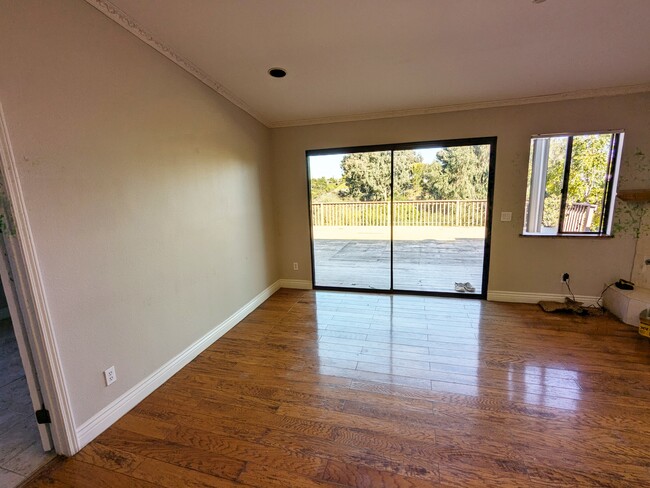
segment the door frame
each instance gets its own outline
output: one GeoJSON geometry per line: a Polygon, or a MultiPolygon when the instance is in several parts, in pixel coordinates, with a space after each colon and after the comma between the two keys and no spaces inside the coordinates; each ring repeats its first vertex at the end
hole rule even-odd
{"type": "Polygon", "coordinates": [[[419,295],[473,299],[487,299],[489,278],[493,212],[494,185],[496,164],[497,140],[496,136],[483,137],[447,139],[374,145],[341,147],[306,150],[305,155],[307,173],[307,196],[310,238],[310,247],[312,282],[312,288],[316,290],[347,291],[369,293],[419,295]],[[393,159],[392,152],[396,151],[434,147],[448,147],[489,145],[490,149],[487,191],[487,204],[481,293],[468,294],[449,292],[413,290],[393,290],[393,232],[392,217],[393,213],[391,210],[391,241],[390,245],[391,277],[391,288],[386,290],[367,288],[324,286],[315,284],[314,240],[311,204],[311,178],[309,160],[309,156],[315,156],[346,153],[391,151],[391,194],[393,190],[393,173],[392,169],[393,159]]]}
{"type": "MultiPolygon", "coordinates": [[[[0,239],[0,278],[2,289],[6,299],[10,318],[22,365],[33,410],[35,412],[44,407],[44,402],[33,358],[19,304],[15,282],[12,275],[10,261],[4,237],[0,239]]],[[[44,452],[50,451],[53,447],[49,425],[36,423],[44,452]]]]}
{"type": "MultiPolygon", "coordinates": [[[[24,331],[22,348],[29,350],[34,366],[32,371],[36,375],[31,379],[41,388],[42,404],[50,413],[50,431],[56,453],[70,456],[78,451],[78,443],[69,395],[65,381],[59,352],[46,299],[26,208],[25,200],[20,181],[2,104],[0,102],[0,213],[3,218],[2,238],[17,303],[17,313],[20,317],[24,331]]],[[[29,358],[20,354],[23,363],[29,363],[29,358]]]]}

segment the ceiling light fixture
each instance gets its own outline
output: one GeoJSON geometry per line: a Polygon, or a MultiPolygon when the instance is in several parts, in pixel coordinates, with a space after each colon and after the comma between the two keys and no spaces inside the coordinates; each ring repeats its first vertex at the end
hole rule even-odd
{"type": "Polygon", "coordinates": [[[282,68],[275,67],[268,70],[269,75],[275,78],[281,78],[285,77],[287,73],[285,72],[287,71],[282,68]]]}

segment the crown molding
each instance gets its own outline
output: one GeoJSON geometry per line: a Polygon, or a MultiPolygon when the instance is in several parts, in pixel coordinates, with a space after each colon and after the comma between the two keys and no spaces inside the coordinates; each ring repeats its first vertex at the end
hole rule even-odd
{"type": "Polygon", "coordinates": [[[413,109],[377,112],[338,116],[271,122],[266,125],[271,128],[280,128],[348,122],[364,121],[391,118],[445,113],[472,110],[555,102],[591,98],[616,96],[650,92],[650,83],[643,84],[591,89],[537,96],[477,102],[413,109]]]}
{"type": "Polygon", "coordinates": [[[219,94],[269,128],[280,128],[382,119],[443,113],[544,103],[650,92],[650,83],[583,90],[536,96],[475,102],[410,109],[374,112],[337,116],[276,121],[267,120],[248,105],[194,64],[177,53],[170,47],[157,39],[123,11],[107,0],[84,0],[112,20],[219,94]]]}
{"type": "Polygon", "coordinates": [[[222,85],[213,79],[206,73],[187,59],[177,53],[170,47],[157,39],[123,11],[108,1],[104,0],[84,0],[90,5],[98,10],[111,20],[115,22],[164,56],[216,92],[266,126],[269,127],[269,123],[259,114],[255,112],[252,108],[222,85]]]}

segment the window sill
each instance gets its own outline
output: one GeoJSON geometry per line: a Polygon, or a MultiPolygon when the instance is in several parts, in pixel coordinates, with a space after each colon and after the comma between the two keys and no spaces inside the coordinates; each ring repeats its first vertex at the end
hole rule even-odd
{"type": "Polygon", "coordinates": [[[570,238],[578,238],[583,239],[587,238],[596,239],[609,239],[614,237],[613,235],[589,234],[571,233],[573,234],[538,234],[522,233],[518,236],[526,238],[563,238],[561,239],[570,238]]]}

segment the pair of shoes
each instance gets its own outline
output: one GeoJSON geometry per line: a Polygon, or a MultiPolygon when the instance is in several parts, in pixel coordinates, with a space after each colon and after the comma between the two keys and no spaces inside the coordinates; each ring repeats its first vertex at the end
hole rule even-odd
{"type": "Polygon", "coordinates": [[[454,283],[454,288],[456,292],[471,292],[469,293],[475,292],[475,287],[470,284],[472,283],[468,282],[463,283],[457,282],[454,283]]]}

